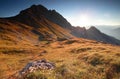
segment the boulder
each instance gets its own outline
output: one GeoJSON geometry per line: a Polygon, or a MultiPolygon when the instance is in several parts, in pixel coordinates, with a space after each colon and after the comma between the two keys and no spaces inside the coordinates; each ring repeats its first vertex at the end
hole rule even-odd
{"type": "Polygon", "coordinates": [[[44,59],[40,59],[42,60],[38,60],[36,61],[30,62],[20,71],[20,75],[23,75],[28,73],[35,72],[37,70],[51,70],[55,68],[55,64],[50,62],[48,62],[44,59]]]}

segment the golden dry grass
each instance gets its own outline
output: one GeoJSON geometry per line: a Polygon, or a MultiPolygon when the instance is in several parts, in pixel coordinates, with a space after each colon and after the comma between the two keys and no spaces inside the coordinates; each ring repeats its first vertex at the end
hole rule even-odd
{"type": "Polygon", "coordinates": [[[56,64],[56,66],[55,70],[51,71],[45,71],[44,73],[41,71],[36,71],[35,73],[29,74],[29,78],[26,79],[30,79],[30,77],[33,79],[39,79],[38,76],[41,77],[43,76],[49,79],[119,79],[120,77],[120,48],[119,46],[115,46],[108,44],[104,44],[94,41],[83,39],[72,39],[70,40],[61,41],[51,42],[49,43],[46,41],[39,42],[37,45],[14,45],[10,46],[12,45],[1,46],[0,44],[0,79],[6,79],[11,77],[12,78],[11,76],[23,68],[28,62],[41,59],[43,58],[56,64]],[[42,51],[46,51],[46,53],[42,53],[42,51]],[[49,72],[52,74],[45,74],[49,72]],[[33,78],[33,76],[36,76],[36,78],[33,78]]]}

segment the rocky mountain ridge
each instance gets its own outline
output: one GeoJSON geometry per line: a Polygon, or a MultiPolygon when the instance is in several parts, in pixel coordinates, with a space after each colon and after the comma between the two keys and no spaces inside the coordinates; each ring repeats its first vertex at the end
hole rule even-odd
{"type": "MultiPolygon", "coordinates": [[[[22,26],[18,24],[22,24],[23,26],[22,29],[24,29],[23,27],[29,27],[29,30],[28,35],[29,33],[29,32],[33,34],[28,38],[32,38],[34,34],[36,40],[53,40],[74,38],[75,37],[89,39],[93,40],[100,41],[107,43],[118,45],[120,45],[120,41],[101,32],[93,26],[91,28],[87,29],[84,27],[75,27],[70,24],[64,17],[54,10],[49,10],[43,6],[41,5],[32,5],[31,7],[22,11],[17,15],[16,16],[2,19],[0,19],[0,23],[3,23],[0,25],[1,29],[3,26],[8,26],[6,27],[10,26],[6,24],[6,22],[10,23],[11,25],[11,23],[15,26],[17,25],[17,27],[14,27],[14,28],[18,28],[22,26]]],[[[9,32],[12,28],[13,29],[12,26],[10,30],[9,28],[9,32]]],[[[23,33],[22,31],[21,33],[23,33]]]]}

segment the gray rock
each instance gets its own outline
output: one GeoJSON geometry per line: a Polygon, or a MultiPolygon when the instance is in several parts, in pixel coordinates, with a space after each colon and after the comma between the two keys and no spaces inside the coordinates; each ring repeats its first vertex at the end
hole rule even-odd
{"type": "Polygon", "coordinates": [[[34,61],[29,63],[20,71],[20,75],[23,75],[28,73],[35,72],[37,70],[51,70],[55,68],[55,64],[50,62],[48,62],[44,59],[42,59],[40,60],[34,61]]]}

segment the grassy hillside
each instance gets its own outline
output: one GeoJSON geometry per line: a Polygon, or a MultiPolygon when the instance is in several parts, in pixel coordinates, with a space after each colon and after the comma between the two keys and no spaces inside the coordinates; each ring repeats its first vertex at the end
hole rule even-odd
{"type": "Polygon", "coordinates": [[[74,37],[67,31],[62,28],[58,25],[54,23],[47,20],[48,19],[43,18],[41,21],[36,23],[39,27],[35,28],[37,27],[27,25],[16,21],[15,20],[1,19],[0,20],[0,44],[11,44],[9,45],[14,44],[35,44],[39,41],[44,40],[57,40],[62,38],[63,40],[63,38],[66,39],[74,37]]]}
{"type": "Polygon", "coordinates": [[[22,79],[119,79],[120,77],[120,48],[119,46],[115,46],[108,44],[104,44],[94,41],[83,39],[70,39],[72,40],[58,41],[51,42],[47,41],[42,41],[37,43],[39,44],[35,45],[34,44],[28,45],[10,45],[4,46],[0,44],[0,79],[12,79],[16,78],[18,71],[20,71],[28,62],[41,59],[45,59],[54,63],[55,63],[56,67],[54,70],[43,70],[39,71],[39,70],[33,73],[28,74],[22,79]]]}

